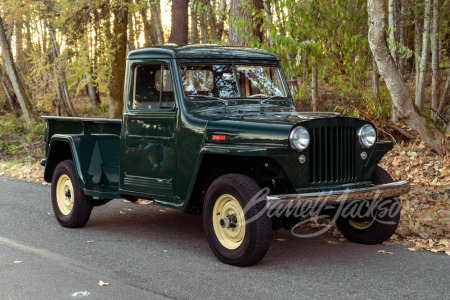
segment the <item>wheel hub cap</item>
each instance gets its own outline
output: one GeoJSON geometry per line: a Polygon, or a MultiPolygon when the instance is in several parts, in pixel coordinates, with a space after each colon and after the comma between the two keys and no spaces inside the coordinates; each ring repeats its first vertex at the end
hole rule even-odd
{"type": "Polygon", "coordinates": [[[69,215],[71,212],[73,208],[74,203],[73,198],[73,186],[71,181],[69,177],[65,174],[64,174],[59,177],[56,188],[56,195],[58,207],[60,211],[63,215],[69,215]]]}
{"type": "Polygon", "coordinates": [[[238,200],[233,196],[228,194],[224,194],[217,199],[213,209],[213,225],[216,236],[221,244],[226,248],[231,250],[237,248],[242,244],[245,234],[245,217],[241,206],[238,200]]]}

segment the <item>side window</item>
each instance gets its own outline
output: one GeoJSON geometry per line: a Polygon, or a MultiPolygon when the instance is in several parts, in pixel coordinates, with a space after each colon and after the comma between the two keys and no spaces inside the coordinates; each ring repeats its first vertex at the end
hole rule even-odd
{"type": "Polygon", "coordinates": [[[174,108],[174,95],[171,75],[167,64],[143,64],[141,65],[136,65],[134,69],[133,88],[132,108],[146,110],[165,108],[174,108]]]}

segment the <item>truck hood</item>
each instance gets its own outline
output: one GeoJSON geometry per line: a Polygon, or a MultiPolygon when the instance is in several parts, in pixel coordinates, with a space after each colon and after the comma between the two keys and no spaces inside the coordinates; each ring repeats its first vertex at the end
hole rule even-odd
{"type": "Polygon", "coordinates": [[[268,146],[288,146],[289,142],[288,137],[293,126],[299,123],[305,122],[317,119],[330,118],[335,118],[340,114],[336,113],[303,113],[294,111],[292,108],[280,107],[274,108],[273,106],[270,108],[261,107],[261,109],[236,107],[230,107],[218,109],[214,109],[210,108],[194,113],[195,117],[209,120],[206,129],[206,142],[231,144],[263,145],[268,146]]]}
{"type": "Polygon", "coordinates": [[[206,119],[210,121],[227,120],[231,120],[243,122],[280,124],[293,125],[302,122],[317,119],[338,117],[340,113],[334,112],[296,112],[293,108],[289,107],[275,106],[271,105],[259,107],[252,105],[244,106],[241,105],[237,106],[207,107],[198,110],[191,111],[192,115],[201,119],[206,119]]]}

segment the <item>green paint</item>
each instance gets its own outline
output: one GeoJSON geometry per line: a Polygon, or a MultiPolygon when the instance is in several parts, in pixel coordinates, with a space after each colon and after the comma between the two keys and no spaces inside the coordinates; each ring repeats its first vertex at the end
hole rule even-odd
{"type": "MultiPolygon", "coordinates": [[[[287,89],[287,97],[264,102],[259,99],[242,98],[228,99],[227,105],[220,101],[189,101],[185,99],[179,70],[180,64],[194,63],[201,64],[266,65],[281,67],[277,57],[264,51],[222,46],[186,47],[174,47],[168,46],[131,51],[128,57],[125,79],[124,106],[122,120],[44,117],[47,122],[46,137],[46,151],[47,161],[44,180],[50,181],[54,169],[59,161],[71,158],[76,162],[80,186],[86,194],[105,199],[118,198],[125,195],[154,199],[160,204],[183,209],[189,201],[201,201],[202,194],[214,177],[227,172],[240,172],[253,176],[258,183],[282,192],[298,193],[368,186],[375,167],[383,155],[392,148],[392,142],[377,143],[367,150],[359,144],[356,133],[361,126],[370,122],[352,118],[343,118],[334,113],[299,113],[295,111],[292,98],[287,89]],[[298,124],[305,127],[311,134],[311,143],[304,151],[299,152],[291,148],[288,139],[291,129],[298,124]],[[160,68],[149,67],[149,81],[158,88],[146,90],[146,82],[134,81],[134,70],[141,65],[163,65],[168,75],[163,80],[173,81],[170,87],[156,74],[160,68]],[[132,103],[134,94],[142,93],[150,104],[142,108],[132,103]],[[170,104],[162,108],[158,97],[170,104]],[[305,155],[305,163],[299,163],[299,155],[305,155]],[[361,158],[361,151],[367,152],[367,160],[361,158]],[[217,140],[212,136],[224,136],[226,140],[217,140]]],[[[284,85],[287,81],[281,73],[284,85]]]]}

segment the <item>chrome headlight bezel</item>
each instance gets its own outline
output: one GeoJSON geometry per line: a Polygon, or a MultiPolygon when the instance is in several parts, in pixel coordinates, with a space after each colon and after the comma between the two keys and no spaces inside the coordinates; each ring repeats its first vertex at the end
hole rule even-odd
{"type": "Polygon", "coordinates": [[[310,141],[310,136],[308,131],[305,127],[301,126],[296,126],[298,127],[293,128],[289,136],[289,141],[292,148],[298,151],[302,151],[306,149],[309,145],[310,141]]]}
{"type": "Polygon", "coordinates": [[[372,125],[368,124],[365,124],[359,129],[357,133],[358,139],[361,145],[365,148],[369,148],[373,146],[376,143],[377,137],[376,129],[372,125]]]}

